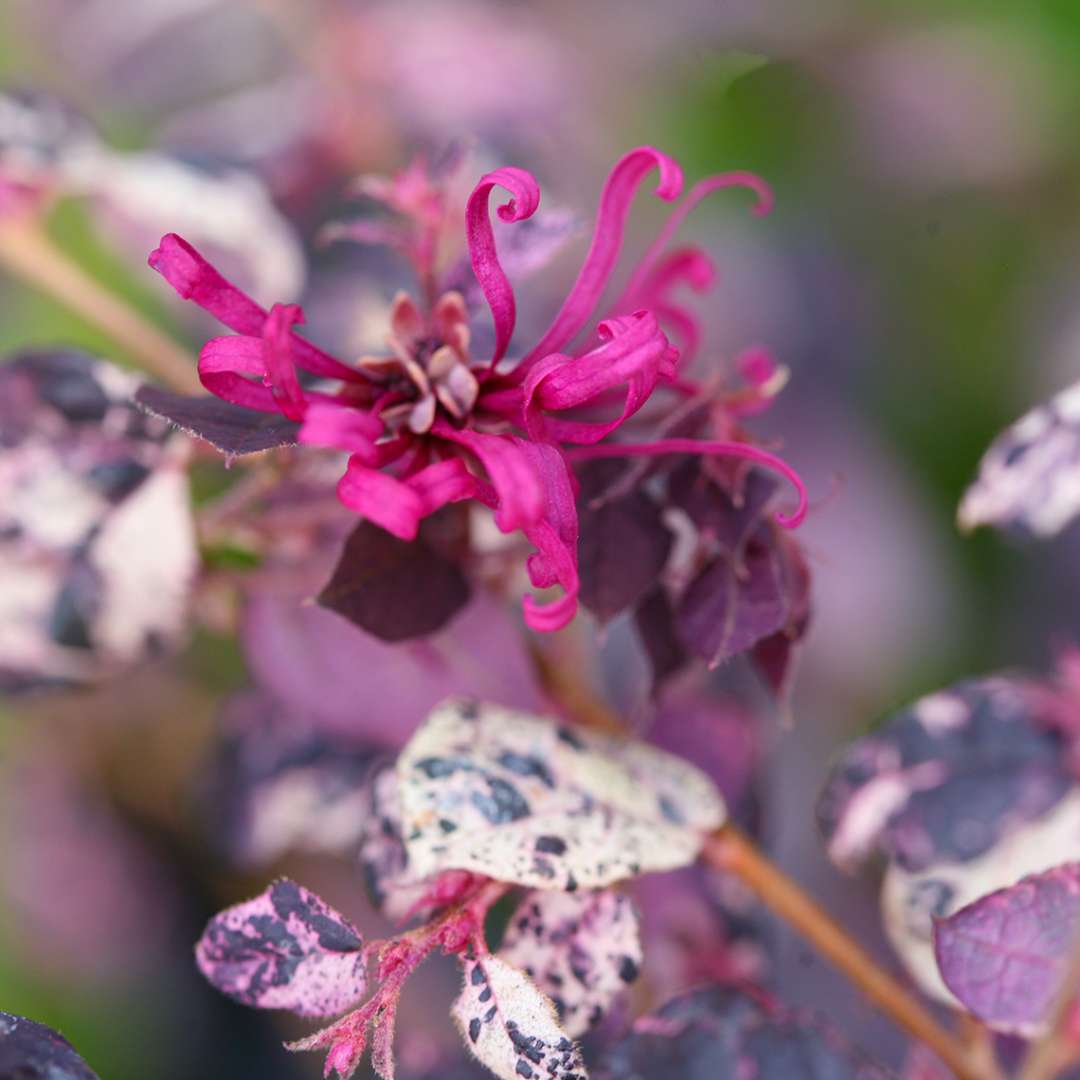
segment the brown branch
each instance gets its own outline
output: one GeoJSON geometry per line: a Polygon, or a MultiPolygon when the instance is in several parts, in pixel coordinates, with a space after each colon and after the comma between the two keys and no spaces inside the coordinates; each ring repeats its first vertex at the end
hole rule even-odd
{"type": "Polygon", "coordinates": [[[768,859],[733,825],[727,824],[707,839],[702,858],[709,865],[735,874],[756,893],[763,902],[804,937],[858,987],[876,1007],[912,1036],[933,1050],[960,1080],[995,1080],[999,1075],[995,1065],[982,1054],[967,1047],[938,1023],[928,1010],[895,979],[881,968],[820,906],[768,859]]]}
{"type": "Polygon", "coordinates": [[[14,275],[51,296],[107,334],[146,371],[152,373],[177,390],[191,392],[199,390],[194,359],[180,346],[130,306],[106,289],[55,245],[33,217],[13,216],[0,221],[0,265],[14,275]]]}

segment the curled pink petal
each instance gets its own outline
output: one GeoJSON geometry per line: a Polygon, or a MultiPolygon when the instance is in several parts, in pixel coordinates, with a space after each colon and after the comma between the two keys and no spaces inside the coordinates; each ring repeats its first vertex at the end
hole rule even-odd
{"type": "Polygon", "coordinates": [[[452,458],[426,467],[413,474],[405,481],[420,497],[425,517],[447,504],[471,498],[476,494],[476,479],[470,474],[461,458],[452,458]]]}
{"type": "Polygon", "coordinates": [[[686,438],[668,438],[645,444],[613,443],[577,448],[567,452],[572,461],[609,457],[648,457],[669,454],[700,454],[744,458],[780,473],[794,486],[798,495],[798,505],[791,514],[777,513],[778,524],[791,528],[797,527],[805,518],[808,508],[808,501],[805,485],[797,472],[779,457],[748,443],[733,441],[701,440],[686,438]]]}
{"type": "Polygon", "coordinates": [[[645,404],[660,379],[673,377],[677,356],[652,313],[642,311],[605,321],[597,330],[602,344],[580,357],[572,358],[558,354],[544,359],[532,367],[523,386],[525,422],[534,438],[546,435],[559,441],[594,444],[613,431],[645,404]],[[608,390],[625,384],[627,388],[622,415],[607,424],[585,424],[544,417],[541,410],[553,411],[573,408],[596,400],[608,390]]]}
{"type": "MultiPolygon", "coordinates": [[[[229,281],[189,243],[175,234],[167,234],[148,258],[149,265],[166,279],[182,298],[191,300],[238,334],[260,336],[268,313],[249,296],[229,281]]],[[[363,374],[321,350],[304,339],[293,335],[293,347],[296,363],[313,374],[350,382],[367,382],[363,374]]]]}
{"type": "Polygon", "coordinates": [[[300,443],[353,452],[367,465],[377,464],[377,454],[374,443],[384,431],[384,424],[370,413],[342,402],[309,401],[298,437],[300,443]]]}
{"type": "Polygon", "coordinates": [[[297,375],[292,356],[292,325],[305,321],[299,305],[274,304],[263,326],[262,333],[266,372],[272,393],[283,414],[291,420],[298,421],[303,419],[306,403],[297,375]]]}
{"type": "Polygon", "coordinates": [[[430,429],[433,435],[464,447],[478,459],[485,470],[498,499],[495,511],[495,522],[502,532],[511,532],[529,527],[540,519],[544,512],[545,500],[543,485],[528,457],[522,449],[524,441],[506,436],[481,433],[468,429],[458,429],[440,417],[430,429]]]}
{"type": "Polygon", "coordinates": [[[356,455],[349,460],[346,472],[337,485],[337,497],[347,507],[403,540],[411,540],[416,537],[420,521],[424,515],[424,502],[420,494],[405,483],[388,474],[369,467],[356,455]]]}
{"type": "Polygon", "coordinates": [[[603,293],[621,250],[624,229],[634,195],[646,175],[656,166],[660,171],[660,181],[654,193],[668,202],[677,198],[682,188],[682,171],[674,159],[651,147],[639,147],[629,152],[615,165],[606,182],[602,193],[592,242],[574,285],[551,324],[535,347],[522,359],[527,366],[539,358],[559,351],[583,328],[603,293]]]}
{"type": "Polygon", "coordinates": [[[735,362],[741,376],[748,382],[755,386],[761,386],[767,383],[776,373],[777,365],[769,349],[764,346],[753,346],[742,351],[736,358],[735,362]]]}
{"type": "Polygon", "coordinates": [[[642,287],[673,238],[687,217],[702,200],[715,191],[733,187],[746,187],[756,195],[756,203],[751,211],[757,216],[766,216],[772,209],[774,200],[770,186],[755,174],[744,171],[733,171],[704,178],[695,185],[683,200],[673,211],[665,224],[636,267],[624,291],[625,303],[634,303],[633,299],[642,287]]]}
{"type": "Polygon", "coordinates": [[[495,327],[495,346],[490,364],[492,369],[505,354],[513,332],[516,318],[516,304],[512,287],[499,261],[488,206],[491,191],[499,185],[511,193],[511,199],[497,209],[500,219],[507,222],[518,222],[531,217],[539,206],[540,188],[534,177],[528,171],[514,167],[506,167],[487,174],[479,181],[469,198],[466,210],[466,228],[470,259],[475,275],[491,311],[495,327]]]}
{"type": "Polygon", "coordinates": [[[198,372],[202,385],[216,396],[231,403],[260,411],[277,413],[281,411],[277,400],[269,387],[246,378],[246,374],[265,376],[265,354],[261,337],[238,335],[213,338],[207,341],[200,352],[198,372]]]}

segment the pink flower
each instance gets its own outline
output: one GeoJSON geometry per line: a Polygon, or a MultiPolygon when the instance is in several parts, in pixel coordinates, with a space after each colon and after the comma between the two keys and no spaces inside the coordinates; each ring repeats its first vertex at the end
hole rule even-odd
{"type": "MultiPolygon", "coordinates": [[[[302,443],[347,451],[351,456],[337,490],[342,503],[402,539],[413,539],[423,518],[449,503],[472,498],[491,508],[502,532],[521,532],[537,548],[527,564],[535,588],[562,587],[562,598],[542,606],[531,596],[524,598],[526,622],[536,630],[557,630],[575,617],[578,590],[576,484],[570,461],[594,457],[698,453],[738,457],[778,470],[793,482],[800,498],[795,513],[777,519],[793,527],[804,517],[807,497],[797,474],[773,455],[749,442],[735,420],[764,406],[783,380],[767,355],[752,353],[741,363],[747,387],[723,402],[723,439],[674,438],[624,443],[608,439],[662,389],[677,403],[704,391],[680,376],[680,351],[666,335],[669,327],[685,356],[699,347],[698,321],[672,294],[681,282],[701,291],[712,281],[712,264],[698,248],[669,249],[674,233],[692,207],[714,189],[736,185],[750,187],[758,197],[756,213],[767,213],[772,198],[762,181],[746,173],[723,174],[700,182],[680,204],[632,274],[626,289],[605,317],[593,323],[594,313],[615,268],[632,199],[650,170],[659,169],[658,197],[673,202],[682,190],[682,172],[673,158],[643,146],[619,160],[604,186],[592,243],[571,291],[540,340],[512,363],[506,362],[517,318],[515,294],[500,262],[489,212],[490,193],[499,186],[511,196],[496,212],[508,224],[531,218],[540,204],[540,186],[527,171],[507,166],[483,176],[467,201],[466,226],[470,262],[495,323],[492,355],[478,358],[471,350],[468,316],[462,295],[425,287],[432,299],[421,307],[403,292],[392,304],[387,356],[362,358],[351,366],[317,348],[293,332],[304,316],[297,306],[276,304],[268,313],[219,274],[192,246],[176,235],[165,236],[149,262],[184,297],[193,300],[235,332],[205,343],[198,368],[204,387],[230,403],[298,421],[302,443]],[[297,369],[333,383],[302,384],[297,369]],[[570,344],[585,331],[585,344],[570,344]]],[[[422,191],[421,209],[431,204],[413,169],[387,192],[422,191]]],[[[430,264],[422,259],[421,278],[428,285],[430,264]]],[[[407,210],[410,200],[387,199],[407,210]]]]}

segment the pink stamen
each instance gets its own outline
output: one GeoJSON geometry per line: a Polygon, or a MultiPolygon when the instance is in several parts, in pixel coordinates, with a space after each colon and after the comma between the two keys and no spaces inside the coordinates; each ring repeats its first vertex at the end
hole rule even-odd
{"type": "Polygon", "coordinates": [[[672,454],[699,454],[742,458],[771,469],[783,475],[794,487],[798,495],[798,505],[791,514],[776,513],[777,522],[785,527],[794,528],[801,524],[808,510],[808,499],[805,485],[798,473],[779,457],[748,443],[729,441],[698,440],[687,438],[669,438],[646,444],[616,443],[574,448],[566,452],[570,460],[585,460],[615,457],[651,457],[672,454]]]}

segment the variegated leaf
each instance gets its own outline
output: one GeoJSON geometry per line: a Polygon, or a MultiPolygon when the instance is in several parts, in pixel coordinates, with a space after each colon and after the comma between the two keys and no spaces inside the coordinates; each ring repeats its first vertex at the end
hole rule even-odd
{"type": "Polygon", "coordinates": [[[498,957],[488,955],[466,959],[464,963],[464,985],[451,1010],[467,1045],[474,1055],[497,1076],[506,1080],[587,1080],[587,1074],[580,1052],[558,1023],[553,1005],[524,974],[498,957]]]}
{"type": "Polygon", "coordinates": [[[983,525],[1011,528],[1040,537],[1049,537],[1058,533],[1080,514],[1080,382],[1060,392],[1048,402],[1034,408],[998,435],[982,458],[977,479],[966,491],[958,511],[960,528],[970,529],[983,525]]]}
{"type": "Polygon", "coordinates": [[[358,1002],[366,990],[366,968],[361,937],[349,921],[312,893],[288,879],[280,879],[257,897],[224,910],[212,919],[196,947],[196,958],[203,975],[219,990],[243,1004],[264,1008],[286,1009],[307,1017],[334,1016],[358,1002]]]}
{"type": "Polygon", "coordinates": [[[439,706],[408,743],[398,760],[405,842],[413,871],[419,878],[450,869],[462,869],[502,880],[544,889],[596,888],[643,872],[673,869],[695,860],[707,832],[722,823],[726,810],[714,784],[693,765],[642,743],[561,726],[555,722],[493,706],[455,700],[439,706]]]}
{"type": "Polygon", "coordinates": [[[628,897],[611,889],[576,893],[536,892],[527,897],[512,918],[498,955],[508,963],[525,971],[553,1001],[564,1029],[571,1037],[579,1037],[596,1024],[626,987],[637,978],[643,958],[636,913],[628,897]]]}

